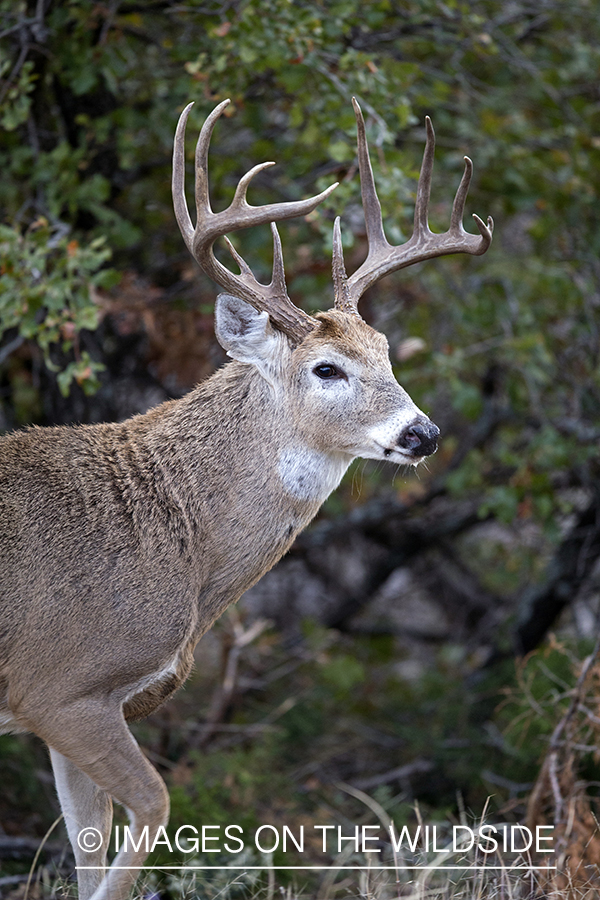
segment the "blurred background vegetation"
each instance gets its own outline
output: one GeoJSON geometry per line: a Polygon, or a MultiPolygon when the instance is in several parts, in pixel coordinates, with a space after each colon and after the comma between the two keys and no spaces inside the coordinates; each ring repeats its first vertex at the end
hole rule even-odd
{"type": "MultiPolygon", "coordinates": [[[[580,739],[598,712],[593,665],[581,683],[581,662],[594,643],[599,617],[600,487],[597,446],[600,435],[600,211],[600,5],[594,0],[397,0],[204,0],[131,2],[80,0],[0,0],[0,432],[20,426],[119,419],[181,394],[225,360],[211,333],[215,287],[197,271],[178,234],[170,198],[170,154],[177,115],[194,99],[188,130],[189,185],[192,181],[193,134],[220,100],[233,100],[215,132],[210,162],[213,206],[224,208],[240,175],[265,158],[279,163],[254,180],[249,200],[255,204],[305,197],[337,180],[341,185],[315,214],[281,226],[290,296],[310,312],[331,305],[330,251],[332,218],[341,213],[348,271],[365,256],[351,96],[363,105],[388,238],[397,244],[409,237],[427,113],[434,119],[438,145],[430,217],[433,230],[445,230],[466,153],[476,164],[467,210],[495,217],[494,245],[483,258],[446,257],[388,277],[365,296],[360,307],[365,319],[388,335],[399,381],[442,429],[440,451],[415,474],[359,462],[288,557],[201,644],[197,674],[184,692],[137,730],[145,748],[170,780],[175,822],[357,820],[367,810],[355,791],[365,792],[400,823],[414,819],[416,801],[426,822],[489,809],[491,817],[565,822],[575,808],[562,851],[582,864],[597,863],[592,835],[598,758],[595,739],[580,739]],[[548,753],[558,753],[561,798],[546,785],[548,753]],[[555,747],[550,736],[574,702],[576,708],[555,747]],[[586,851],[574,849],[573,815],[586,851]]],[[[0,738],[0,857],[13,891],[23,870],[15,838],[39,837],[57,813],[44,752],[33,740],[0,738]]],[[[271,238],[267,226],[236,235],[236,245],[260,277],[271,272],[271,238]]]]}

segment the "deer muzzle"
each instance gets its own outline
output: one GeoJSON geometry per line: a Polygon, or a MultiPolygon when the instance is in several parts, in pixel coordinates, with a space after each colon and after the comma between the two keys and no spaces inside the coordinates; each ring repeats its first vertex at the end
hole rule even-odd
{"type": "Polygon", "coordinates": [[[440,433],[439,428],[427,418],[423,417],[414,422],[402,431],[397,440],[398,447],[416,458],[425,457],[433,454],[437,449],[437,443],[440,433]]]}

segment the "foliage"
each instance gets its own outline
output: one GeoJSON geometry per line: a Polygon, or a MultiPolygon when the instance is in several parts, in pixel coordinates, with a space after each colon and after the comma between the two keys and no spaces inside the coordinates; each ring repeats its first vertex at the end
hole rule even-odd
{"type": "Polygon", "coordinates": [[[77,341],[81,328],[96,329],[99,321],[99,310],[94,304],[92,294],[94,288],[109,285],[111,277],[109,270],[98,271],[110,254],[102,237],[95,238],[87,247],[80,247],[77,241],[52,233],[45,219],[41,218],[32,224],[25,235],[7,226],[0,226],[0,318],[6,330],[14,329],[21,338],[35,339],[43,351],[46,367],[57,372],[60,389],[66,396],[73,378],[88,394],[98,387],[96,373],[103,369],[102,364],[91,360],[87,351],[79,352],[77,341]],[[75,360],[62,368],[51,360],[51,349],[57,345],[65,353],[75,348],[75,360]]]}

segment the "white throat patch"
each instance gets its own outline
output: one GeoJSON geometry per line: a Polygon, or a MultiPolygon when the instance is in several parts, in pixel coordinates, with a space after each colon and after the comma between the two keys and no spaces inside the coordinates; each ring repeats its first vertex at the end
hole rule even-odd
{"type": "Polygon", "coordinates": [[[285,448],[281,453],[278,464],[278,472],[286,492],[301,500],[323,502],[338,486],[351,461],[351,457],[341,454],[331,454],[301,446],[285,448]]]}

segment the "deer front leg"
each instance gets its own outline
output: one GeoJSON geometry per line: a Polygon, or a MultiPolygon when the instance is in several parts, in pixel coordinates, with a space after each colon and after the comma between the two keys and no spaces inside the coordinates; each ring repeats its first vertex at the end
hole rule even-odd
{"type": "Polygon", "coordinates": [[[70,842],[72,846],[78,871],[78,890],[79,900],[88,900],[100,885],[105,875],[106,863],[106,852],[109,844],[112,819],[112,801],[109,795],[95,784],[90,777],[55,749],[50,748],[50,756],[58,795],[70,842]],[[82,834],[84,829],[91,829],[87,832],[88,850],[84,850],[86,834],[82,834]]]}
{"type": "Polygon", "coordinates": [[[168,793],[162,779],[144,756],[128,728],[120,708],[107,707],[105,703],[87,698],[54,710],[51,719],[36,709],[35,720],[32,714],[19,716],[51,747],[53,765],[58,771],[59,793],[78,865],[103,865],[106,844],[101,853],[86,853],[78,848],[77,837],[81,828],[97,827],[104,835],[109,831],[108,810],[111,797],[125,807],[129,816],[132,841],[119,852],[103,878],[92,870],[79,870],[82,898],[94,900],[125,900],[146,858],[145,841],[141,839],[145,825],[152,841],[159,827],[167,824],[169,809],[168,793]],[[92,820],[82,821],[88,808],[92,820]]]}

